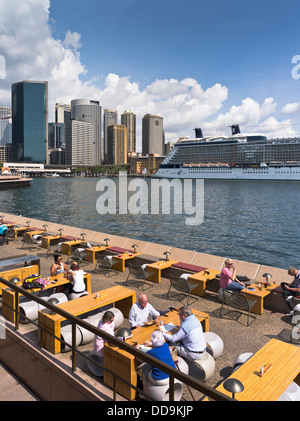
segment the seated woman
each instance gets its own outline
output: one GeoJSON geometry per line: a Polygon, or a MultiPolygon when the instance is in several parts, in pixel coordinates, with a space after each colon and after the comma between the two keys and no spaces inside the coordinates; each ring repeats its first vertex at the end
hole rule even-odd
{"type": "MultiPolygon", "coordinates": [[[[169,346],[165,341],[164,337],[161,331],[155,330],[151,337],[151,341],[153,348],[147,351],[147,355],[148,354],[171,366],[171,367],[176,368],[175,364],[172,357],[169,346]]],[[[142,374],[144,380],[150,373],[150,370],[152,376],[154,380],[158,381],[168,379],[169,375],[157,368],[148,364],[143,367],[142,374]]]]}
{"type": "MultiPolygon", "coordinates": [[[[102,330],[109,334],[114,335],[114,330],[115,326],[114,319],[115,316],[113,312],[108,310],[104,313],[102,318],[99,322],[97,327],[102,330]]],[[[101,357],[105,356],[104,355],[104,345],[107,341],[103,338],[99,336],[95,335],[94,342],[94,347],[93,351],[99,355],[101,357]]]]}
{"type": "Polygon", "coordinates": [[[62,273],[67,274],[68,270],[66,265],[65,264],[62,260],[62,256],[60,255],[55,254],[54,257],[54,263],[51,265],[50,270],[51,276],[55,276],[62,273]]]}
{"type": "Polygon", "coordinates": [[[79,294],[85,292],[84,273],[84,271],[80,269],[78,264],[77,262],[73,262],[70,267],[70,269],[68,277],[71,282],[68,292],[70,294],[74,293],[75,294],[79,294]]]}
{"type": "Polygon", "coordinates": [[[229,258],[225,260],[224,267],[221,273],[220,278],[220,285],[222,289],[224,289],[234,291],[239,291],[245,288],[245,284],[237,279],[236,274],[236,268],[234,267],[232,259],[229,258]]]}

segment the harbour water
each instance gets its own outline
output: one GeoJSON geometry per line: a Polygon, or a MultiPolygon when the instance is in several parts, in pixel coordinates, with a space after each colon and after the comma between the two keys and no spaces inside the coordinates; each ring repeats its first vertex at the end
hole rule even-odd
{"type": "MultiPolygon", "coordinates": [[[[234,181],[204,180],[204,219],[201,225],[186,225],[186,214],[174,214],[172,206],[170,215],[164,214],[152,215],[149,210],[149,214],[98,214],[96,207],[97,200],[101,194],[96,188],[99,179],[81,177],[59,178],[35,178],[28,187],[0,191],[0,211],[63,224],[165,245],[267,265],[285,268],[291,266],[300,267],[299,244],[299,232],[300,210],[298,205],[300,200],[300,182],[250,181],[234,181]]],[[[150,188],[151,179],[147,178],[146,181],[150,188]]],[[[118,186],[118,178],[112,179],[118,186]]],[[[182,199],[175,197],[175,201],[182,199]]]]}

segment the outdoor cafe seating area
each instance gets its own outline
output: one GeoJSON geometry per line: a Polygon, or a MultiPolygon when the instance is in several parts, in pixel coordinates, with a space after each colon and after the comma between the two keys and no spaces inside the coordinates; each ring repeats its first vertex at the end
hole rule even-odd
{"type": "MultiPolygon", "coordinates": [[[[218,399],[218,393],[239,400],[300,400],[300,370],[299,325],[285,319],[284,315],[270,310],[265,305],[280,283],[269,277],[267,287],[262,289],[257,277],[252,275],[243,294],[243,305],[236,300],[225,300],[218,286],[221,266],[193,264],[167,250],[149,254],[133,240],[125,246],[104,235],[102,241],[96,241],[87,234],[73,235],[64,229],[48,231],[45,223],[32,227],[30,221],[23,225],[4,219],[0,222],[9,225],[8,242],[0,250],[0,276],[11,283],[10,287],[0,282],[1,312],[7,323],[13,326],[18,322],[23,329],[34,329],[37,346],[49,355],[61,359],[72,353],[72,345],[90,358],[86,359],[79,357],[80,368],[93,379],[109,389],[114,387],[121,399],[133,400],[140,399],[136,388],[142,387],[140,378],[141,374],[136,354],[109,342],[105,346],[103,358],[98,358],[93,351],[94,333],[82,326],[76,325],[75,341],[72,325],[65,314],[77,317],[95,329],[105,310],[110,309],[115,313],[116,328],[115,335],[122,329],[129,330],[128,316],[130,309],[141,293],[146,293],[151,304],[164,314],[161,319],[172,334],[177,331],[180,324],[176,309],[187,304],[201,322],[207,344],[207,351],[204,358],[191,362],[180,359],[180,372],[214,389],[217,394],[213,397],[188,386],[184,381],[175,379],[173,399],[186,401],[193,400],[202,401],[218,399]],[[52,278],[49,271],[55,253],[61,254],[68,267],[75,260],[84,271],[85,293],[78,297],[71,297],[62,289],[69,281],[63,274],[52,278]],[[32,291],[34,295],[45,302],[37,302],[21,293],[16,294],[12,285],[21,287],[24,279],[34,273],[45,279],[46,284],[42,291],[32,291]],[[277,313],[278,334],[274,334],[271,327],[277,313]],[[126,382],[117,379],[115,387],[114,373],[124,378],[126,382]],[[53,311],[52,305],[61,310],[62,314],[53,311]],[[253,347],[249,346],[253,334],[253,347]],[[249,316],[254,322],[249,323],[249,316]]],[[[170,398],[169,381],[163,385],[157,384],[148,376],[144,386],[144,394],[154,400],[166,400],[170,398]]],[[[132,331],[132,337],[124,342],[134,348],[137,343],[143,347],[157,326],[151,323],[132,331]]]]}

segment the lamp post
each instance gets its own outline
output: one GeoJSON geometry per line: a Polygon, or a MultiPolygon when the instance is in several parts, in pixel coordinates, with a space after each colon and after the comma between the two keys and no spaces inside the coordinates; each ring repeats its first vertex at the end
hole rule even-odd
{"type": "Polygon", "coordinates": [[[104,240],[105,242],[105,246],[108,246],[109,244],[109,238],[105,238],[104,240]]]}
{"type": "Polygon", "coordinates": [[[138,245],[134,244],[133,246],[132,244],[133,252],[135,255],[137,252],[138,245]]]}
{"type": "Polygon", "coordinates": [[[265,286],[267,287],[269,283],[269,279],[273,277],[272,276],[270,273],[265,273],[262,275],[265,279],[265,286]]]}
{"type": "Polygon", "coordinates": [[[62,228],[58,229],[60,236],[62,236],[62,234],[64,230],[65,229],[60,229],[62,228]]]}
{"type": "Polygon", "coordinates": [[[168,251],[167,251],[163,253],[166,257],[166,259],[164,260],[169,261],[169,257],[171,253],[168,251]]]}
{"type": "Polygon", "coordinates": [[[130,329],[125,327],[126,328],[122,328],[118,330],[117,335],[118,337],[122,337],[124,342],[126,338],[127,337],[131,336],[131,331],[130,329]]]}
{"type": "Polygon", "coordinates": [[[235,399],[235,394],[238,393],[242,392],[244,389],[244,387],[242,383],[237,379],[233,378],[229,378],[223,383],[223,387],[228,391],[232,393],[232,398],[235,399]]]}

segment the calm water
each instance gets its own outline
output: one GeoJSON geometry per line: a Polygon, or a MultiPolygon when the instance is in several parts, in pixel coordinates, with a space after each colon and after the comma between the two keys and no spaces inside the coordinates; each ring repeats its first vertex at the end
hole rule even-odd
{"type": "MultiPolygon", "coordinates": [[[[300,266],[299,246],[300,200],[300,182],[246,181],[225,181],[207,180],[204,184],[204,221],[201,225],[189,226],[185,224],[186,215],[150,215],[118,215],[99,215],[96,210],[96,202],[101,193],[95,189],[98,179],[78,177],[74,178],[57,178],[33,179],[30,187],[0,191],[1,211],[24,216],[98,231],[217,255],[279,267],[300,266]]],[[[148,187],[152,180],[147,179],[148,187]]]]}

